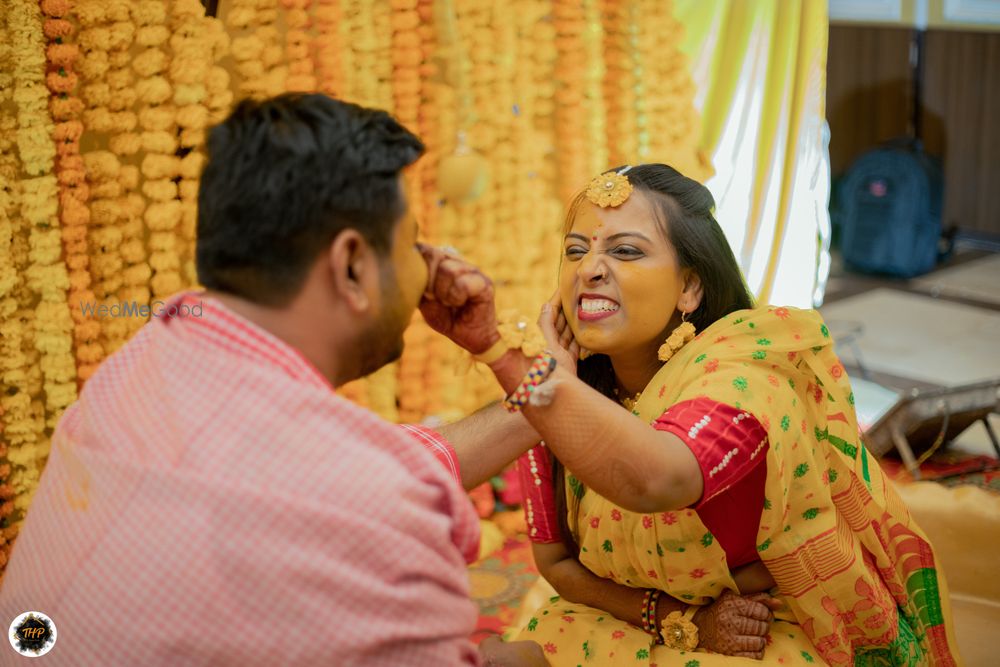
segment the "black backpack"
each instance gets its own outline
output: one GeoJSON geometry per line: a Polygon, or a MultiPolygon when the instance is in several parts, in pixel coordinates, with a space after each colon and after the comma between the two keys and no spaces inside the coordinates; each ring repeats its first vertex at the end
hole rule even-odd
{"type": "Polygon", "coordinates": [[[846,263],[852,268],[861,271],[909,278],[930,271],[939,261],[939,244],[942,234],[943,177],[940,162],[924,152],[919,141],[906,139],[867,152],[856,160],[842,177],[837,186],[834,213],[835,222],[840,227],[842,252],[846,263]]]}

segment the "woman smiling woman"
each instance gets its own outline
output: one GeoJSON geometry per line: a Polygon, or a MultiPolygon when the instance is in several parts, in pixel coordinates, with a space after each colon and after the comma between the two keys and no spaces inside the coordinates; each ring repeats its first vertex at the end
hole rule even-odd
{"type": "Polygon", "coordinates": [[[784,664],[956,664],[945,585],[928,543],[859,439],[851,389],[821,318],[815,311],[754,306],[729,246],[712,214],[714,202],[706,188],[664,165],[644,165],[601,174],[574,202],[567,219],[558,295],[543,310],[541,325],[551,350],[537,358],[522,382],[526,358],[512,351],[490,364],[509,393],[508,409],[521,411],[545,441],[520,459],[528,518],[538,568],[560,595],[538,611],[518,636],[542,644],[552,665],[602,664],[729,665],[753,658],[784,664]]]}

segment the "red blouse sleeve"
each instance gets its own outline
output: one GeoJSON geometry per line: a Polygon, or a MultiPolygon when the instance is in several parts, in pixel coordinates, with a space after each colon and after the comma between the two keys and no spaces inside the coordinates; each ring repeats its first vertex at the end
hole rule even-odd
{"type": "Polygon", "coordinates": [[[697,458],[704,480],[703,498],[692,508],[697,509],[744,478],[760,464],[764,462],[768,443],[767,432],[754,416],[735,407],[705,398],[699,398],[679,403],[670,408],[653,423],[655,429],[672,433],[685,442],[697,458]]]}
{"type": "Polygon", "coordinates": [[[552,476],[552,461],[550,453],[544,443],[540,443],[521,456],[516,462],[523,495],[524,510],[529,532],[531,542],[547,544],[561,542],[561,537],[559,532],[552,476]]]}
{"type": "MultiPolygon", "coordinates": [[[[704,494],[695,509],[739,482],[764,461],[768,443],[766,431],[752,415],[731,406],[702,398],[674,405],[653,423],[655,429],[673,433],[682,439],[691,449],[698,461],[704,477],[704,494]]],[[[531,541],[538,543],[557,543],[561,541],[558,525],[553,484],[551,455],[543,442],[519,457],[517,466],[524,497],[524,509],[531,541]]]]}

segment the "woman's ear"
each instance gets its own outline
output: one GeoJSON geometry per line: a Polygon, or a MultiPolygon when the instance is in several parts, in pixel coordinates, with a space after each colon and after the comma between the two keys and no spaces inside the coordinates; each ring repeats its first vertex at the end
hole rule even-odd
{"type": "Polygon", "coordinates": [[[684,276],[684,286],[678,301],[678,309],[688,313],[693,313],[700,306],[703,296],[703,285],[699,275],[693,270],[687,269],[684,276]]]}
{"type": "Polygon", "coordinates": [[[332,283],[332,287],[338,298],[351,310],[360,314],[371,309],[374,296],[380,290],[378,257],[374,250],[360,233],[353,229],[346,229],[335,237],[328,250],[327,257],[332,283]]]}

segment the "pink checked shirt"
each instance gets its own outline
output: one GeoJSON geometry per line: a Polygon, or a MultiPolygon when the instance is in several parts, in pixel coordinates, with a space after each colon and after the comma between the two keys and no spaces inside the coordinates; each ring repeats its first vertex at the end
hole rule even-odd
{"type": "MultiPolygon", "coordinates": [[[[48,666],[275,665],[475,665],[479,660],[470,639],[477,613],[468,596],[466,560],[478,547],[478,522],[466,495],[437,457],[454,467],[454,453],[430,433],[405,431],[342,399],[296,350],[212,300],[191,292],[168,303],[203,304],[201,317],[156,317],[104,364],[60,422],[53,439],[52,452],[0,590],[0,621],[5,629],[19,612],[45,612],[57,625],[57,645],[41,659],[48,666]]],[[[6,640],[0,648],[0,665],[21,664],[6,640]]]]}

